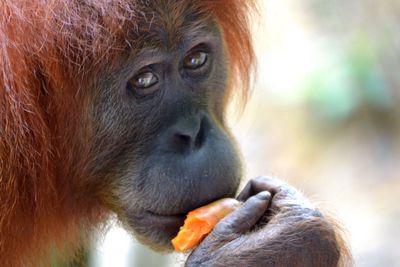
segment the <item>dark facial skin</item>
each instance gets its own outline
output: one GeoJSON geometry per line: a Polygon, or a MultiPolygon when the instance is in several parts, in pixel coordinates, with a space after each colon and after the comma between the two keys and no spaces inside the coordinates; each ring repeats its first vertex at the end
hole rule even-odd
{"type": "MultiPolygon", "coordinates": [[[[0,266],[48,266],[60,254],[63,259],[84,242],[92,229],[104,222],[109,214],[116,214],[123,225],[144,243],[157,250],[172,250],[170,241],[178,231],[188,211],[223,197],[234,197],[241,177],[241,166],[234,142],[224,121],[224,109],[232,90],[246,92],[253,59],[247,25],[253,12],[251,0],[212,0],[24,1],[0,0],[0,165],[0,266]],[[244,88],[232,87],[243,83],[244,88]]],[[[351,266],[345,259],[349,255],[334,220],[322,214],[291,186],[276,179],[261,177],[249,182],[237,197],[243,205],[218,223],[213,230],[188,257],[186,266],[246,266],[322,266],[351,266]]]]}
{"type": "Polygon", "coordinates": [[[226,60],[223,50],[221,36],[215,25],[208,23],[185,33],[179,45],[171,46],[167,44],[157,47],[144,47],[120,70],[106,79],[105,86],[100,87],[96,99],[97,104],[94,108],[95,121],[100,122],[95,126],[97,138],[93,149],[98,162],[103,162],[103,165],[96,165],[96,172],[101,174],[114,197],[108,205],[117,206],[119,216],[143,241],[159,248],[170,248],[170,240],[176,234],[183,222],[184,215],[190,210],[220,198],[235,196],[241,174],[240,162],[229,132],[224,123],[222,100],[227,81],[226,60]]]}
{"type": "MultiPolygon", "coordinates": [[[[185,18],[181,28],[169,25],[164,29],[157,26],[133,34],[133,40],[142,34],[146,37],[138,50],[126,52],[117,67],[106,69],[94,86],[92,113],[93,119],[92,161],[91,168],[97,179],[97,190],[101,203],[116,213],[127,229],[132,230],[139,240],[156,250],[172,250],[170,240],[176,235],[188,211],[223,197],[234,197],[241,177],[241,165],[232,137],[225,125],[223,101],[227,83],[227,60],[221,33],[213,21],[187,11],[191,15],[185,18]],[[166,28],[173,28],[174,32],[168,32],[166,28]]],[[[339,235],[335,233],[335,223],[325,217],[291,186],[274,179],[260,177],[249,182],[237,198],[243,202],[243,206],[221,221],[214,230],[192,253],[188,259],[186,266],[336,266],[346,252],[339,235]]],[[[168,22],[168,13],[164,10],[156,17],[168,22]]],[[[158,22],[153,25],[164,25],[158,22]]]]}

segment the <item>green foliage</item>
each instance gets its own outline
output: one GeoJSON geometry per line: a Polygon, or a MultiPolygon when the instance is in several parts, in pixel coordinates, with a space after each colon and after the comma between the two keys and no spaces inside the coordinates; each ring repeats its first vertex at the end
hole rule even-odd
{"type": "Polygon", "coordinates": [[[357,33],[345,49],[345,53],[335,59],[334,63],[329,64],[323,68],[316,70],[308,79],[305,84],[306,94],[306,100],[316,115],[321,118],[331,123],[338,123],[347,119],[363,108],[369,109],[375,112],[390,112],[393,105],[390,95],[389,89],[380,70],[378,58],[378,50],[372,41],[365,34],[357,33]]]}

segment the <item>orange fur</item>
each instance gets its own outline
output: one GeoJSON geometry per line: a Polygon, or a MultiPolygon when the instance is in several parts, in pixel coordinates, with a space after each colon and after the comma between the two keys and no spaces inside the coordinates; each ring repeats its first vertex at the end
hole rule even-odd
{"type": "MultiPolygon", "coordinates": [[[[46,261],[40,261],[48,256],[49,251],[68,251],[72,244],[77,243],[81,235],[107,218],[107,214],[92,194],[93,179],[85,168],[88,163],[86,137],[90,131],[90,124],[85,107],[89,106],[87,77],[95,77],[101,68],[108,64],[117,64],[117,55],[126,45],[127,30],[140,26],[143,19],[141,0],[127,0],[104,1],[96,0],[73,1],[35,0],[1,0],[0,5],[0,261],[3,266],[36,266],[40,263],[46,265],[46,261]]],[[[199,0],[194,4],[212,15],[221,27],[230,62],[230,89],[242,92],[241,98],[245,98],[254,58],[249,31],[248,16],[253,5],[252,1],[236,0],[199,0]]],[[[169,1],[179,7],[185,1],[169,1]]],[[[130,44],[135,49],[135,42],[130,44]]]]}

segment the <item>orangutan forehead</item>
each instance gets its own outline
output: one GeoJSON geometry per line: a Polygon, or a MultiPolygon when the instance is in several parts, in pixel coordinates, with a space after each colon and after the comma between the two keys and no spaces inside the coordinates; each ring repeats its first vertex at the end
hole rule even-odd
{"type": "Polygon", "coordinates": [[[147,42],[158,47],[162,42],[171,46],[178,43],[183,37],[183,32],[187,32],[188,28],[199,29],[210,23],[212,15],[205,11],[208,7],[200,0],[131,0],[97,1],[88,0],[74,1],[51,1],[43,0],[47,5],[36,5],[29,1],[25,3],[23,8],[17,5],[9,7],[10,17],[14,21],[7,26],[6,30],[25,32],[22,36],[9,37],[9,41],[17,44],[24,43],[29,43],[32,50],[42,51],[51,58],[65,58],[66,63],[72,66],[81,66],[99,61],[99,57],[109,59],[129,47],[132,49],[140,47],[147,42]],[[59,54],[50,56],[53,52],[59,54]],[[35,25],[34,29],[30,25],[35,25]]]}
{"type": "Polygon", "coordinates": [[[136,43],[135,47],[143,48],[144,44],[153,48],[168,50],[174,50],[185,44],[188,40],[195,41],[195,39],[200,38],[206,33],[217,35],[219,34],[216,26],[210,15],[199,7],[195,5],[195,1],[154,1],[152,5],[144,6],[143,13],[143,20],[138,21],[136,27],[131,30],[131,35],[127,37],[129,42],[136,43]]]}

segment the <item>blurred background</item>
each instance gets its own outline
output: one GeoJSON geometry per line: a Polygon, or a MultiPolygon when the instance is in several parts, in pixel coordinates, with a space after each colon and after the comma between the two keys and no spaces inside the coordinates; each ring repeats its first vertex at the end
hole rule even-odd
{"type": "MultiPolygon", "coordinates": [[[[255,20],[255,40],[259,64],[257,79],[252,97],[241,117],[232,114],[231,125],[240,145],[247,168],[246,179],[262,174],[279,177],[296,186],[324,210],[328,210],[345,225],[356,266],[400,266],[400,251],[397,246],[400,235],[400,177],[398,165],[400,161],[400,19],[400,1],[396,0],[261,0],[261,17],[255,20]]],[[[97,247],[90,257],[91,267],[127,267],[182,266],[183,258],[178,255],[161,256],[145,249],[132,239],[118,226],[112,228],[105,237],[100,238],[97,247]]]]}

